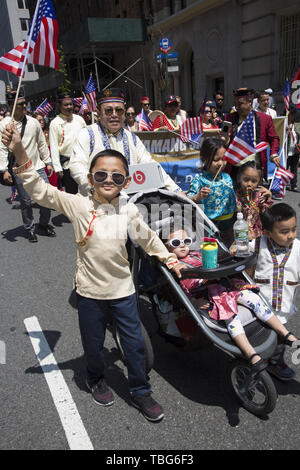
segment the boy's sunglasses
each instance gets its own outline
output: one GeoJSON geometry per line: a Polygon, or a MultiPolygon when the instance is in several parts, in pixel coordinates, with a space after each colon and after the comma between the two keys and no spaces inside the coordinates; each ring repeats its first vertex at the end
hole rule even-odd
{"type": "Polygon", "coordinates": [[[170,245],[174,248],[175,248],[179,247],[182,243],[186,246],[191,246],[191,245],[193,241],[191,237],[187,237],[182,240],[181,240],[177,238],[171,239],[168,243],[167,241],[166,245],[170,245]]]}
{"type": "Polygon", "coordinates": [[[108,116],[112,116],[114,112],[119,116],[123,116],[125,112],[124,108],[105,108],[104,111],[105,115],[108,116]]]}
{"type": "Polygon", "coordinates": [[[105,171],[96,171],[95,173],[91,173],[96,183],[102,183],[106,181],[108,177],[109,175],[116,186],[123,186],[125,182],[127,177],[120,173],[116,172],[112,172],[112,173],[105,171]]]}

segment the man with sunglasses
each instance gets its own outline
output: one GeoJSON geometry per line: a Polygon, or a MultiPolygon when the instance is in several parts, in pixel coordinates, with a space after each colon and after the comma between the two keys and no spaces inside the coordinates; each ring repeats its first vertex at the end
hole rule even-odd
{"type": "Polygon", "coordinates": [[[141,106],[142,107],[141,112],[137,115],[136,120],[139,124],[142,118],[142,112],[144,111],[147,115],[148,116],[152,111],[150,108],[150,99],[147,95],[146,97],[142,97],[140,100],[141,106]]]}
{"type": "Polygon", "coordinates": [[[78,185],[70,175],[69,164],[73,149],[74,143],[81,129],[86,127],[86,123],[82,117],[74,113],[74,106],[72,97],[67,94],[60,94],[58,98],[59,114],[51,121],[49,129],[49,135],[51,155],[55,172],[57,173],[59,185],[60,188],[64,187],[67,193],[76,194],[78,191],[78,185]]]}
{"type": "MultiPolygon", "coordinates": [[[[87,177],[90,163],[95,155],[100,151],[111,149],[116,150],[123,154],[127,160],[129,165],[143,163],[149,163],[153,161],[151,155],[146,149],[141,140],[133,133],[124,129],[125,121],[125,98],[124,93],[119,89],[113,88],[102,91],[98,99],[98,113],[99,119],[98,123],[81,130],[75,143],[69,167],[72,176],[79,186],[80,192],[84,195],[88,194],[89,189],[87,177]]],[[[162,170],[166,189],[177,192],[181,191],[173,180],[162,170]]]]}
{"type": "MultiPolygon", "coordinates": [[[[33,117],[26,115],[26,100],[22,91],[20,92],[13,117],[13,121],[16,129],[21,133],[22,141],[26,151],[31,158],[35,169],[44,180],[48,183],[48,178],[45,169],[46,166],[49,176],[53,175],[53,168],[48,147],[46,141],[45,137],[39,122],[33,117]]],[[[16,186],[20,198],[21,214],[25,230],[26,230],[29,242],[33,243],[38,241],[35,229],[32,206],[30,197],[24,189],[22,182],[19,177],[12,172],[12,168],[14,164],[14,158],[13,154],[9,153],[7,148],[2,142],[2,133],[6,126],[10,123],[12,118],[8,116],[1,121],[0,128],[0,170],[3,174],[3,180],[4,184],[16,186]]],[[[50,209],[40,206],[39,233],[49,237],[56,237],[55,231],[49,224],[51,213],[50,209]]],[[[7,96],[8,102],[12,110],[17,92],[13,91],[7,96]]]]}

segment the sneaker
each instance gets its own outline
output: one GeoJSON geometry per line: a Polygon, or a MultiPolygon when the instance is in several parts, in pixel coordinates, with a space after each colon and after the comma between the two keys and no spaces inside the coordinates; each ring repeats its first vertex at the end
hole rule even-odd
{"type": "Polygon", "coordinates": [[[278,379],[282,381],[288,381],[293,379],[295,375],[295,372],[283,362],[279,364],[274,365],[270,364],[267,369],[267,371],[278,379]]]}
{"type": "Polygon", "coordinates": [[[105,379],[100,379],[100,381],[96,384],[92,386],[88,383],[87,379],[86,384],[88,388],[91,392],[95,403],[101,406],[109,406],[113,405],[114,401],[114,397],[112,392],[108,387],[105,381],[105,379]]]}
{"type": "Polygon", "coordinates": [[[164,413],[162,407],[152,398],[150,393],[144,395],[139,395],[131,396],[131,404],[142,412],[143,416],[149,421],[154,422],[160,421],[164,417],[164,413]]]}

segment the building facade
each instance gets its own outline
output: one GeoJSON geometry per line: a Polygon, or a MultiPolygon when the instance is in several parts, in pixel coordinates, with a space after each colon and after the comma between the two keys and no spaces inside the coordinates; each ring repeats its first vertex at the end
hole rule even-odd
{"type": "MultiPolygon", "coordinates": [[[[28,29],[30,25],[30,12],[29,12],[27,0],[2,0],[0,3],[0,29],[1,33],[0,40],[0,55],[2,56],[22,42],[26,37],[28,29]]],[[[14,87],[17,85],[19,78],[15,75],[0,68],[0,80],[4,82],[6,86],[14,87]]],[[[33,65],[28,65],[26,71],[24,80],[24,84],[37,80],[39,76],[33,65]]]]}
{"type": "MultiPolygon", "coordinates": [[[[232,88],[246,86],[258,89],[272,88],[278,101],[282,100],[282,90],[285,79],[290,78],[300,63],[300,0],[114,0],[109,2],[102,0],[52,0],[56,11],[60,30],[59,41],[65,53],[70,80],[75,90],[83,90],[91,72],[94,76],[99,90],[107,86],[118,86],[124,89],[128,101],[138,107],[140,96],[150,95],[152,108],[162,108],[165,93],[181,95],[184,108],[194,115],[198,112],[205,94],[211,98],[219,88],[225,95],[225,105],[228,109],[232,104],[232,88]],[[165,64],[156,59],[160,53],[159,44],[162,37],[170,38],[173,52],[178,52],[177,68],[171,68],[168,74],[168,90],[165,64]]],[[[41,78],[37,84],[33,84],[31,94],[46,94],[50,82],[54,83],[54,74],[45,68],[40,70],[41,78]]],[[[26,0],[33,14],[36,0],[26,0]]],[[[20,3],[15,0],[9,1],[3,3],[20,3]]]]}

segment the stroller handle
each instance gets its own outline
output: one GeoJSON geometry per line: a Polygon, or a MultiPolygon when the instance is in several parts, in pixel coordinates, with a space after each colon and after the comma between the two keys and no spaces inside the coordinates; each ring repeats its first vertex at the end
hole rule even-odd
{"type": "Polygon", "coordinates": [[[251,267],[255,262],[256,258],[256,254],[252,254],[246,257],[240,258],[233,256],[229,256],[219,261],[218,267],[211,269],[207,269],[200,267],[189,267],[181,271],[182,279],[195,278],[205,279],[212,280],[217,279],[235,274],[238,274],[242,272],[247,268],[251,267]]]}

